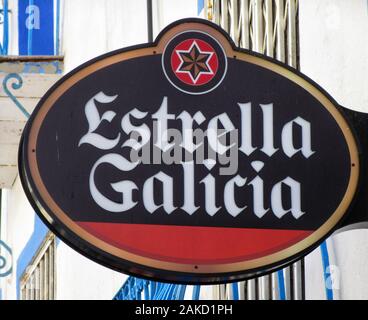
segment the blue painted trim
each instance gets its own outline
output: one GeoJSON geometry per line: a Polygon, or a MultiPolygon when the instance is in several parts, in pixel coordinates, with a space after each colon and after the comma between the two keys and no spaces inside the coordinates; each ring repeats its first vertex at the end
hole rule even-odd
{"type": "Polygon", "coordinates": [[[280,271],[277,271],[278,282],[279,300],[286,300],[286,295],[285,286],[283,270],[278,270],[280,271]]]}
{"type": "Polygon", "coordinates": [[[146,281],[143,286],[144,294],[145,301],[146,300],[150,300],[149,289],[149,285],[148,281],[146,281]]]}
{"type": "Polygon", "coordinates": [[[199,300],[200,292],[200,286],[198,285],[196,285],[194,286],[193,287],[192,300],[199,300]]]}
{"type": "Polygon", "coordinates": [[[199,15],[204,7],[204,0],[197,0],[197,14],[199,15]]]}
{"type": "Polygon", "coordinates": [[[56,41],[54,54],[57,55],[61,54],[60,53],[60,33],[59,35],[60,29],[60,0],[56,0],[56,29],[55,33],[56,41]]]}
{"type": "Polygon", "coordinates": [[[48,229],[36,214],[34,212],[34,230],[32,234],[27,243],[20,254],[16,264],[16,275],[17,283],[16,281],[17,289],[17,299],[20,295],[20,279],[22,275],[31,261],[41,244],[45,237],[48,231],[48,229]]]}
{"type": "Polygon", "coordinates": [[[236,283],[232,283],[233,299],[234,300],[239,300],[239,295],[238,282],[234,282],[236,283]]]}
{"type": "Polygon", "coordinates": [[[177,285],[171,284],[167,285],[166,286],[166,290],[164,291],[166,291],[164,296],[164,300],[172,300],[174,298],[175,300],[175,296],[176,290],[177,285]]]}
{"type": "Polygon", "coordinates": [[[149,282],[150,292],[150,298],[148,299],[153,300],[154,295],[155,297],[156,289],[156,282],[152,281],[149,282]]]}
{"type": "Polygon", "coordinates": [[[180,285],[179,291],[177,296],[178,298],[178,300],[184,300],[185,296],[186,289],[186,285],[180,285]]]}
{"type": "Polygon", "coordinates": [[[55,74],[60,74],[62,73],[62,69],[60,67],[61,63],[60,65],[59,61],[56,61],[52,62],[54,65],[56,70],[55,74]]]}
{"type": "Polygon", "coordinates": [[[3,33],[3,41],[1,53],[3,55],[7,55],[8,53],[9,32],[9,27],[8,4],[8,0],[5,0],[4,3],[3,11],[4,17],[3,26],[4,24],[3,33]]]}
{"type": "Polygon", "coordinates": [[[8,53],[8,40],[9,32],[8,8],[8,0],[4,0],[4,4],[2,9],[0,11],[3,17],[3,36],[2,43],[0,43],[0,55],[7,55],[8,53]]]}
{"type": "MultiPolygon", "coordinates": [[[[27,55],[30,56],[32,55],[32,44],[33,32],[33,28],[28,28],[27,45],[27,55]]],[[[34,0],[29,0],[29,7],[34,5],[34,0]]]]}
{"type": "Polygon", "coordinates": [[[320,246],[322,259],[323,267],[323,272],[325,284],[326,299],[329,300],[333,300],[333,292],[332,288],[328,288],[327,285],[327,284],[329,280],[329,274],[327,271],[328,267],[330,266],[328,250],[326,241],[324,241],[320,246]]]}

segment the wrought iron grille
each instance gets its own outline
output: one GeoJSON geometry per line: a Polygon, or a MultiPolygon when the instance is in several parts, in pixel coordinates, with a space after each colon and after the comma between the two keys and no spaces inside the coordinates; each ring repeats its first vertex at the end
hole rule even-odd
{"type": "Polygon", "coordinates": [[[21,278],[20,286],[21,300],[54,300],[56,291],[56,272],[55,268],[56,264],[55,258],[56,246],[55,236],[50,232],[49,232],[29,266],[26,269],[21,278]]]}
{"type": "Polygon", "coordinates": [[[235,43],[239,47],[257,52],[274,58],[295,68],[299,67],[298,56],[298,0],[207,0],[205,4],[205,15],[207,19],[221,26],[224,30],[228,32],[235,43]]]}
{"type": "Polygon", "coordinates": [[[129,277],[122,287],[113,299],[114,300],[183,300],[185,293],[186,289],[186,285],[167,284],[153,281],[145,280],[133,277],[129,277]]]}

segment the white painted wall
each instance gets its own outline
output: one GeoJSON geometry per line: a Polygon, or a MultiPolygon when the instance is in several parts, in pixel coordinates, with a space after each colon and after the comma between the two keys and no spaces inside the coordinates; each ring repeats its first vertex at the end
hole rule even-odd
{"type": "Polygon", "coordinates": [[[65,57],[65,72],[68,72],[82,63],[87,61],[97,56],[110,51],[128,46],[147,42],[146,4],[146,0],[137,0],[133,1],[125,0],[64,0],[62,9],[63,15],[62,37],[61,42],[62,52],[65,57]]]}
{"type": "MultiPolygon", "coordinates": [[[[301,71],[319,84],[333,96],[337,102],[345,107],[364,112],[368,112],[368,92],[367,88],[368,78],[368,2],[364,0],[299,0],[300,54],[300,61],[301,71]]],[[[368,252],[367,248],[368,238],[368,230],[356,230],[341,233],[330,238],[329,243],[330,263],[337,266],[333,272],[336,287],[334,291],[334,297],[344,299],[368,299],[368,287],[366,279],[368,279],[368,252]]],[[[324,280],[321,276],[323,271],[320,256],[320,250],[318,249],[306,258],[307,298],[321,299],[325,298],[324,287],[324,280]]]]}
{"type": "Polygon", "coordinates": [[[155,38],[160,31],[170,23],[183,18],[198,17],[197,10],[197,0],[153,0],[153,34],[155,38]]]}
{"type": "Polygon", "coordinates": [[[323,272],[323,267],[321,257],[321,253],[319,248],[317,248],[305,258],[305,292],[307,300],[324,300],[325,298],[324,284],[325,284],[323,272]]]}
{"type": "Polygon", "coordinates": [[[8,1],[9,9],[12,13],[9,13],[9,41],[8,54],[11,55],[17,55],[19,51],[18,48],[18,18],[17,20],[18,12],[18,6],[16,1],[8,1]]]}
{"type": "Polygon", "coordinates": [[[334,235],[333,240],[335,244],[335,248],[338,269],[336,275],[337,284],[340,292],[341,299],[368,299],[368,281],[367,283],[368,275],[368,229],[355,230],[345,231],[334,235]]]}
{"type": "MultiPolygon", "coordinates": [[[[146,43],[148,38],[147,23],[147,13],[146,0],[88,0],[88,5],[86,5],[87,0],[64,0],[64,4],[62,10],[63,18],[62,52],[65,56],[65,72],[68,72],[77,66],[86,61],[104,53],[117,49],[141,43],[146,43]]],[[[183,18],[197,16],[197,0],[155,0],[153,3],[153,30],[154,38],[165,26],[174,21],[183,18]]]]}
{"type": "Polygon", "coordinates": [[[368,112],[368,92],[367,88],[368,78],[368,43],[367,39],[368,29],[368,4],[366,0],[299,0],[300,53],[300,59],[301,71],[311,78],[324,88],[336,99],[338,103],[348,108],[360,111],[368,112]]]}
{"type": "Polygon", "coordinates": [[[113,271],[100,265],[81,255],[69,247],[65,243],[60,242],[57,248],[57,279],[56,296],[58,300],[70,299],[73,300],[85,299],[90,300],[111,300],[123,284],[127,278],[127,276],[121,273],[113,271]]]}

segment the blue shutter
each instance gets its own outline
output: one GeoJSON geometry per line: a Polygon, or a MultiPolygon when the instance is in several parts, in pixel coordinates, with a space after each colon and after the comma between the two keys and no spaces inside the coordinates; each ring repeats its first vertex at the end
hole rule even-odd
{"type": "Polygon", "coordinates": [[[18,0],[18,26],[19,48],[19,55],[54,55],[54,0],[18,0]]]}

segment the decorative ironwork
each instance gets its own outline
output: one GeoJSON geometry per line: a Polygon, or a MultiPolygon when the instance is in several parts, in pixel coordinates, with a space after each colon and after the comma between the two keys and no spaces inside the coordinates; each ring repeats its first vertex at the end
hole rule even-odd
{"type": "Polygon", "coordinates": [[[298,0],[207,0],[205,10],[207,19],[220,25],[224,30],[228,32],[237,46],[270,56],[288,64],[294,68],[298,68],[298,56],[297,52],[298,36],[297,22],[298,12],[298,0]]]}
{"type": "Polygon", "coordinates": [[[12,251],[11,249],[4,241],[0,240],[0,277],[5,277],[11,274],[12,272],[12,251]]]}
{"type": "Polygon", "coordinates": [[[179,285],[163,283],[141,279],[134,277],[129,277],[113,299],[114,300],[183,300],[185,293],[186,289],[186,285],[179,285]]]}
{"type": "Polygon", "coordinates": [[[56,294],[56,238],[54,234],[49,231],[32,259],[22,275],[20,279],[20,300],[55,300],[56,294]]]}
{"type": "Polygon", "coordinates": [[[13,82],[11,85],[12,89],[17,90],[18,90],[22,87],[23,83],[22,77],[19,74],[15,73],[10,73],[5,76],[3,80],[3,89],[4,91],[7,95],[14,103],[21,112],[28,118],[31,116],[28,112],[18,100],[15,95],[12,94],[8,87],[8,82],[12,81],[11,80],[15,80],[17,82],[13,82]]]}

